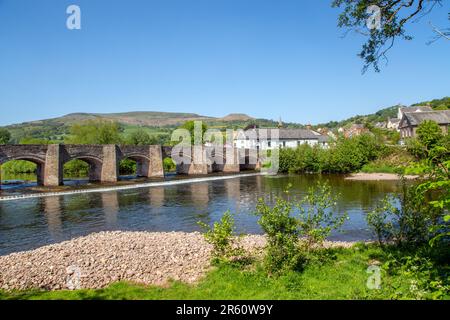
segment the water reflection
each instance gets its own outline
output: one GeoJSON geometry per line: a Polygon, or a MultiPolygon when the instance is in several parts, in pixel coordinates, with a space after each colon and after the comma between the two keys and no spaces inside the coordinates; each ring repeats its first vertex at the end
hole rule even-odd
{"type": "Polygon", "coordinates": [[[49,234],[52,240],[56,241],[60,241],[64,239],[63,235],[62,220],[61,214],[63,213],[62,207],[62,201],[61,197],[50,197],[46,198],[43,198],[43,211],[45,216],[49,234]]]}
{"type": "Polygon", "coordinates": [[[327,176],[306,175],[302,176],[283,176],[269,177],[257,176],[170,186],[108,192],[102,193],[91,193],[3,202],[0,203],[0,254],[29,249],[98,231],[109,230],[190,231],[199,230],[198,221],[209,223],[218,220],[226,210],[236,213],[236,221],[239,232],[256,233],[260,231],[253,213],[258,198],[263,197],[272,202],[276,196],[282,195],[288,184],[292,184],[291,194],[301,196],[313,185],[319,181],[327,181],[331,184],[333,192],[339,193],[338,212],[348,212],[350,219],[344,226],[346,233],[333,235],[334,239],[352,240],[367,239],[369,235],[366,229],[365,213],[372,209],[378,201],[388,193],[396,192],[397,186],[395,181],[347,181],[338,176],[327,176]]]}
{"type": "Polygon", "coordinates": [[[102,202],[103,209],[105,217],[106,228],[111,229],[109,228],[114,228],[117,224],[117,218],[119,211],[119,203],[118,196],[117,192],[106,192],[101,194],[102,202]]]}

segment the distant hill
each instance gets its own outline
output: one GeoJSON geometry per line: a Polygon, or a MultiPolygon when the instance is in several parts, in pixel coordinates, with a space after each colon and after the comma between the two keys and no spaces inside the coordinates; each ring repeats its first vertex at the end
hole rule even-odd
{"type": "Polygon", "coordinates": [[[115,121],[121,124],[158,127],[178,125],[191,120],[201,120],[206,121],[215,119],[215,118],[203,116],[192,113],[177,113],[165,112],[143,111],[138,111],[136,112],[114,113],[73,113],[65,115],[61,117],[50,119],[35,121],[20,124],[17,126],[40,124],[56,123],[63,124],[71,124],[89,120],[100,120],[115,121]]]}
{"type": "Polygon", "coordinates": [[[11,133],[13,142],[17,143],[23,138],[30,138],[54,140],[62,140],[68,133],[72,125],[91,120],[110,121],[114,121],[120,124],[125,131],[129,131],[138,128],[145,128],[150,134],[168,134],[174,128],[181,125],[187,121],[204,121],[210,127],[225,128],[223,127],[242,128],[250,124],[256,124],[260,126],[276,126],[277,122],[265,119],[256,119],[245,114],[236,113],[221,117],[210,117],[192,113],[160,112],[152,111],[139,111],[135,112],[115,113],[72,113],[60,117],[27,122],[5,126],[11,133]]]}

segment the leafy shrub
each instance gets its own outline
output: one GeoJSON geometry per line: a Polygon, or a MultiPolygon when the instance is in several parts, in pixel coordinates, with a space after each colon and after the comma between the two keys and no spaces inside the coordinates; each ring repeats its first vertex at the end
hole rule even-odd
{"type": "MultiPolygon", "coordinates": [[[[267,236],[267,244],[265,258],[265,266],[269,273],[290,270],[298,270],[303,268],[311,258],[311,254],[313,250],[319,248],[323,241],[330,235],[331,231],[340,228],[345,221],[346,215],[336,215],[332,209],[336,206],[336,199],[331,194],[330,186],[318,184],[315,188],[310,188],[306,196],[301,201],[285,199],[282,197],[277,197],[273,206],[268,205],[263,199],[259,200],[257,205],[255,214],[260,217],[258,222],[267,236]]],[[[289,189],[285,193],[289,199],[289,189]]]]}
{"type": "Polygon", "coordinates": [[[391,291],[390,298],[393,299],[439,299],[448,298],[450,294],[450,285],[448,277],[443,277],[439,274],[438,269],[430,258],[421,256],[418,254],[400,257],[396,257],[391,255],[387,262],[382,265],[382,270],[388,275],[396,275],[395,279],[401,279],[401,282],[397,281],[386,281],[386,291],[391,291]]]}
{"type": "Polygon", "coordinates": [[[334,211],[337,201],[337,197],[331,194],[331,187],[327,184],[319,184],[315,187],[309,188],[308,193],[296,206],[299,210],[299,214],[298,223],[301,236],[305,238],[308,248],[320,246],[326,238],[330,235],[333,230],[338,230],[349,216],[346,214],[336,214],[334,211]]]}
{"type": "Polygon", "coordinates": [[[234,242],[235,236],[235,223],[233,215],[228,211],[223,214],[220,221],[214,223],[212,227],[200,221],[199,224],[205,231],[204,236],[205,240],[213,246],[212,257],[213,263],[228,262],[234,258],[242,256],[242,249],[237,246],[234,242]]]}
{"type": "Polygon", "coordinates": [[[430,206],[424,195],[420,190],[417,185],[409,185],[403,180],[402,187],[402,191],[394,196],[388,196],[379,203],[375,210],[370,213],[366,216],[366,220],[369,227],[374,233],[380,243],[386,242],[393,239],[399,245],[417,245],[422,244],[430,240],[433,235],[430,230],[439,223],[439,218],[442,214],[443,210],[441,208],[430,206]],[[399,209],[394,205],[395,201],[399,203],[399,209]]]}
{"type": "Polygon", "coordinates": [[[299,253],[299,237],[298,222],[296,218],[291,215],[293,208],[293,204],[281,197],[277,197],[274,206],[272,207],[265,203],[263,199],[259,199],[256,209],[256,213],[260,218],[258,222],[265,233],[267,237],[267,245],[265,259],[265,264],[266,268],[270,273],[279,271],[284,269],[287,270],[301,268],[304,261],[299,253]]]}
{"type": "Polygon", "coordinates": [[[376,236],[379,244],[382,245],[387,242],[393,239],[394,233],[394,226],[392,218],[396,209],[393,204],[394,198],[391,196],[387,196],[377,204],[376,208],[372,211],[367,214],[366,219],[367,223],[369,227],[376,236]]]}

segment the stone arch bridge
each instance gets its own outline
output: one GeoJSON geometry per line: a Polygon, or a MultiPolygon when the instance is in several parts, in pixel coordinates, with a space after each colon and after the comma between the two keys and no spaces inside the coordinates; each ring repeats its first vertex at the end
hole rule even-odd
{"type": "MultiPolygon", "coordinates": [[[[59,186],[63,184],[63,167],[66,162],[76,159],[86,162],[89,166],[89,180],[107,183],[117,182],[119,177],[118,169],[120,161],[124,159],[131,159],[137,162],[137,176],[150,178],[155,177],[164,177],[163,158],[172,157],[172,147],[156,145],[142,146],[96,145],[75,145],[52,144],[48,145],[0,145],[0,165],[12,160],[25,160],[37,164],[37,179],[38,185],[49,186],[59,186]]],[[[202,175],[214,172],[238,172],[243,169],[257,169],[259,165],[258,160],[252,161],[258,164],[243,163],[239,162],[238,152],[233,148],[233,155],[231,162],[226,160],[225,156],[229,150],[221,152],[213,151],[212,154],[203,146],[200,151],[193,146],[189,155],[180,153],[184,161],[177,161],[177,173],[182,174],[202,175]],[[197,161],[190,161],[196,158],[197,161]],[[218,162],[217,159],[224,159],[218,162]]],[[[249,150],[243,153],[245,159],[249,159],[249,150]]]]}

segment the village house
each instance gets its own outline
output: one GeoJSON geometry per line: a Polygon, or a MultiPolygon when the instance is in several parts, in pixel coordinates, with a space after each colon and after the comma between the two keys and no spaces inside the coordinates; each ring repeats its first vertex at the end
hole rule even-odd
{"type": "Polygon", "coordinates": [[[396,130],[398,130],[399,124],[401,119],[397,118],[388,118],[387,125],[387,129],[396,130]]]}
{"type": "Polygon", "coordinates": [[[309,129],[295,129],[281,128],[279,129],[273,128],[271,129],[253,129],[245,131],[242,130],[238,131],[234,139],[234,146],[237,148],[254,149],[269,150],[277,148],[296,148],[304,143],[312,146],[319,145],[326,148],[328,144],[329,137],[309,129]]]}
{"type": "Polygon", "coordinates": [[[407,113],[415,113],[428,112],[432,112],[433,110],[431,107],[427,106],[414,106],[412,107],[399,107],[398,110],[397,114],[397,118],[390,118],[388,119],[387,128],[390,129],[399,131],[399,126],[404,114],[407,113]]]}
{"type": "Polygon", "coordinates": [[[407,113],[413,113],[426,112],[430,112],[434,110],[429,106],[413,106],[411,107],[399,107],[398,110],[397,118],[401,120],[402,119],[404,114],[407,113]]]}
{"type": "Polygon", "coordinates": [[[416,130],[419,125],[424,121],[429,120],[436,122],[441,128],[443,133],[448,133],[448,129],[450,121],[450,110],[443,110],[441,111],[415,112],[404,112],[401,120],[399,124],[400,135],[402,139],[416,136],[416,130]]]}

